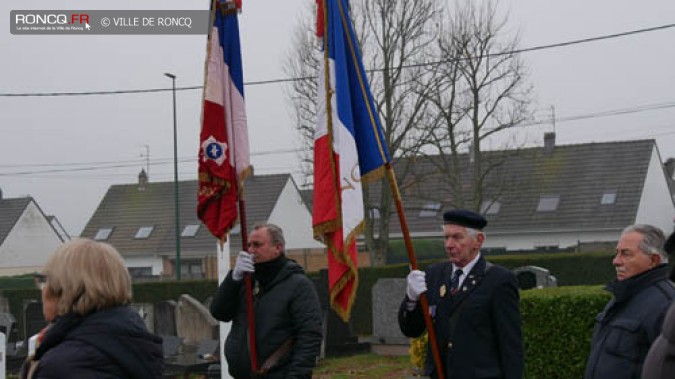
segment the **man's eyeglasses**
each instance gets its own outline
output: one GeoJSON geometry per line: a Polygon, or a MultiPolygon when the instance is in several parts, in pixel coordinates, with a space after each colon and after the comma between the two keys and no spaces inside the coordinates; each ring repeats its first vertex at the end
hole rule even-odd
{"type": "Polygon", "coordinates": [[[42,290],[45,287],[47,279],[47,275],[37,273],[33,275],[34,281],[38,289],[42,290]]]}

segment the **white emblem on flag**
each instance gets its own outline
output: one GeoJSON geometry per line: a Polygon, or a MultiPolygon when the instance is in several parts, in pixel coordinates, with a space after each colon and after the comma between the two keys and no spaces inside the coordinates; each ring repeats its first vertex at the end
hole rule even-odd
{"type": "Polygon", "coordinates": [[[213,160],[216,164],[220,166],[224,162],[226,158],[225,154],[227,150],[227,144],[223,142],[217,140],[212,136],[208,136],[210,137],[203,141],[201,147],[203,151],[203,162],[205,162],[209,159],[213,160]]]}

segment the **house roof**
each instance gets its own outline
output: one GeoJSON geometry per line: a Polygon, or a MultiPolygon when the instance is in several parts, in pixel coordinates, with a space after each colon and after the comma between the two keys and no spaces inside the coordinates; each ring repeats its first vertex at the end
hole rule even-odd
{"type": "MultiPolygon", "coordinates": [[[[485,230],[489,233],[500,233],[548,231],[577,231],[581,229],[621,229],[635,220],[649,165],[656,144],[653,140],[632,141],[567,145],[557,145],[549,155],[541,147],[510,151],[484,152],[485,162],[499,163],[487,176],[488,185],[485,189],[485,198],[499,201],[499,211],[495,214],[486,214],[489,224],[485,230]],[[541,196],[552,196],[551,200],[558,198],[557,209],[550,211],[537,211],[541,196]],[[614,196],[612,204],[602,204],[601,200],[605,194],[608,201],[614,196]]],[[[411,170],[411,175],[399,180],[408,226],[412,233],[419,233],[440,231],[443,210],[457,206],[457,197],[450,191],[452,179],[459,179],[457,185],[469,202],[463,207],[471,207],[471,165],[467,154],[459,155],[458,164],[463,168],[461,178],[449,178],[439,172],[440,156],[398,160],[397,171],[411,170]],[[425,206],[430,208],[437,207],[437,212],[425,212],[428,216],[420,216],[425,206]]],[[[391,233],[400,233],[398,218],[393,207],[391,233]]]]}
{"type": "MultiPolygon", "coordinates": [[[[148,182],[141,191],[138,183],[111,186],[83,231],[82,237],[94,238],[100,229],[109,228],[113,229],[106,242],[112,244],[125,256],[154,254],[167,255],[175,253],[175,211],[174,182],[148,182]],[[153,227],[147,238],[134,238],[141,227],[153,227]]],[[[212,252],[216,245],[216,240],[199,220],[196,213],[198,184],[196,180],[179,182],[180,222],[181,233],[187,225],[199,225],[195,237],[181,237],[181,254],[185,256],[203,256],[204,252],[212,252]]],[[[245,183],[245,196],[247,215],[247,224],[251,226],[258,221],[267,220],[283,188],[290,178],[290,174],[251,176],[245,183]]],[[[241,241],[239,235],[233,234],[231,238],[231,250],[240,249],[241,241]]]]}
{"type": "Polygon", "coordinates": [[[32,197],[26,197],[22,198],[4,199],[0,198],[0,246],[2,244],[18,220],[25,210],[29,203],[33,201],[32,197]]]}

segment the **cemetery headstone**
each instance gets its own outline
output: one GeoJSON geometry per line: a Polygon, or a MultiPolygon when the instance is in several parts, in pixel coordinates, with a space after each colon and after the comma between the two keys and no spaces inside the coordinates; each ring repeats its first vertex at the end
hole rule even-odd
{"type": "Polygon", "coordinates": [[[407,355],[409,346],[409,338],[405,337],[401,332],[398,325],[398,310],[406,290],[406,283],[405,279],[397,278],[380,278],[375,284],[372,289],[372,302],[373,334],[370,340],[371,346],[371,351],[383,355],[407,355]]]}
{"type": "Polygon", "coordinates": [[[201,303],[190,295],[184,294],[180,296],[176,310],[176,325],[177,335],[184,338],[184,343],[196,345],[199,341],[213,339],[219,339],[219,322],[211,315],[209,310],[201,303]]]}
{"type": "Polygon", "coordinates": [[[520,289],[544,288],[549,287],[557,287],[557,280],[555,276],[551,275],[549,270],[542,267],[534,266],[524,266],[514,269],[513,271],[518,281],[520,289]]]}
{"type": "Polygon", "coordinates": [[[42,307],[42,302],[32,301],[25,304],[23,317],[24,323],[24,334],[25,340],[38,333],[43,328],[46,326],[46,322],[44,318],[42,307]]]}
{"type": "Polygon", "coordinates": [[[176,325],[176,302],[172,300],[164,301],[154,304],[154,333],[161,336],[177,336],[176,325]]]}
{"type": "Polygon", "coordinates": [[[137,311],[143,320],[147,328],[151,333],[155,333],[154,328],[154,309],[153,304],[149,303],[131,303],[131,307],[137,310],[137,311]]]}
{"type": "Polygon", "coordinates": [[[1,332],[0,333],[0,379],[5,379],[6,377],[6,346],[7,346],[5,334],[1,332]]]}
{"type": "Polygon", "coordinates": [[[2,296],[0,296],[0,313],[11,313],[8,299],[2,296]]]}

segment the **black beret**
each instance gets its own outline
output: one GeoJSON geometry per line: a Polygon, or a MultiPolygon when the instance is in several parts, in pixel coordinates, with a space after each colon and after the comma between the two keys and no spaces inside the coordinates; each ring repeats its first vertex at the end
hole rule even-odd
{"type": "Polygon", "coordinates": [[[671,255],[675,255],[675,232],[673,232],[668,238],[664,245],[664,249],[667,254],[671,255]]]}
{"type": "Polygon", "coordinates": [[[487,224],[487,220],[483,216],[479,214],[469,210],[459,209],[454,209],[447,211],[443,214],[444,224],[451,224],[458,225],[478,230],[482,230],[487,224]]]}

